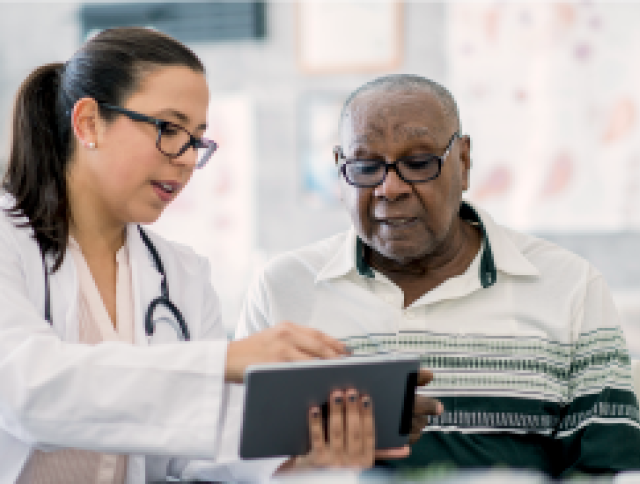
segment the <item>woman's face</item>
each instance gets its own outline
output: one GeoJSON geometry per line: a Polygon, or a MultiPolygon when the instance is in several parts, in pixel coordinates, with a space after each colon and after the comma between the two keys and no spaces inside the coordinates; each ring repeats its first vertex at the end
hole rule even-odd
{"type": "MultiPolygon", "coordinates": [[[[150,223],[156,220],[165,208],[181,191],[192,175],[196,161],[196,152],[192,147],[179,157],[171,158],[157,149],[158,128],[152,124],[133,120],[125,115],[117,114],[109,123],[98,117],[95,126],[95,148],[79,147],[81,154],[70,168],[70,183],[75,184],[75,193],[81,186],[82,199],[75,201],[84,204],[91,202],[92,208],[109,221],[116,223],[150,223]]],[[[171,122],[183,127],[196,137],[201,137],[206,127],[206,116],[209,94],[204,75],[189,68],[171,66],[151,70],[142,80],[138,91],[129,97],[121,107],[148,116],[171,122]]]]}

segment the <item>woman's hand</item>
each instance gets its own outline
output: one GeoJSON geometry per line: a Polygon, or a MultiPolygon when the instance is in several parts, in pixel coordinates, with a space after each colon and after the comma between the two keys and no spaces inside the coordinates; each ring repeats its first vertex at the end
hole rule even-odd
{"type": "Polygon", "coordinates": [[[347,354],[346,346],[339,341],[317,330],[288,322],[284,322],[275,326],[254,334],[246,338],[229,343],[226,359],[225,381],[241,383],[247,366],[254,364],[265,363],[286,362],[319,358],[333,358],[347,354]]]}
{"type": "Polygon", "coordinates": [[[317,406],[311,408],[309,412],[309,422],[311,450],[307,455],[290,458],[277,472],[298,471],[325,468],[341,468],[364,469],[372,467],[376,458],[395,458],[406,457],[409,453],[409,447],[379,451],[375,451],[375,432],[372,403],[368,395],[359,395],[356,390],[350,389],[345,392],[335,391],[330,395],[329,412],[326,434],[324,429],[322,416],[320,410],[317,406]]]}

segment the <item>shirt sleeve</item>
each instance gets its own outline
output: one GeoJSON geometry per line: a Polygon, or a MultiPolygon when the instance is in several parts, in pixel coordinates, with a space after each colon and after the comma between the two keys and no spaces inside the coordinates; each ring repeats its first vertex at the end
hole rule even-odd
{"type": "Polygon", "coordinates": [[[254,280],[250,286],[237,323],[234,339],[241,339],[268,328],[274,324],[270,315],[268,289],[265,279],[265,273],[263,272],[254,280]]]}
{"type": "Polygon", "coordinates": [[[572,332],[572,358],[567,378],[570,391],[570,397],[555,432],[555,437],[559,446],[557,475],[562,477],[577,473],[600,474],[640,468],[640,432],[638,404],[632,382],[630,359],[616,309],[609,290],[601,275],[595,274],[589,280],[581,302],[575,309],[572,332]]]}

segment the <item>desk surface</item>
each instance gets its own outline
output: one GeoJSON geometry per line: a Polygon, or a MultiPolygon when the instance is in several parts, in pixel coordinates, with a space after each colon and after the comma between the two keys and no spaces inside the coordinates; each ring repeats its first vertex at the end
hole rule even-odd
{"type": "Polygon", "coordinates": [[[588,476],[573,477],[566,480],[553,480],[540,473],[504,469],[469,471],[453,471],[444,469],[402,474],[390,474],[382,472],[370,471],[363,473],[348,471],[334,471],[316,472],[278,477],[271,480],[271,484],[324,484],[329,482],[335,484],[415,484],[419,483],[434,484],[561,484],[565,482],[569,484],[640,484],[640,471],[621,473],[614,477],[588,476]]]}
{"type": "MultiPolygon", "coordinates": [[[[382,471],[372,470],[364,472],[335,470],[317,471],[278,476],[266,482],[270,484],[417,484],[421,483],[430,484],[596,484],[640,484],[640,471],[630,471],[619,474],[613,477],[591,476],[575,476],[566,480],[553,480],[542,474],[533,472],[503,469],[468,471],[456,471],[444,469],[438,470],[430,469],[403,474],[392,474],[382,471]]],[[[176,479],[154,484],[185,483],[205,483],[211,481],[181,481],[176,479]]]]}

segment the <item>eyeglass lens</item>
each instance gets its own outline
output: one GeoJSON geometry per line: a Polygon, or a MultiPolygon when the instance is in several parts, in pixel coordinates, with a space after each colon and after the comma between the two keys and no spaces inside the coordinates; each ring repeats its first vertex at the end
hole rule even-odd
{"type": "MultiPolygon", "coordinates": [[[[425,155],[427,156],[407,159],[401,159],[396,162],[396,166],[402,178],[407,181],[418,182],[431,180],[439,175],[441,163],[439,157],[434,155],[425,155]]],[[[384,178],[387,168],[384,163],[376,160],[351,160],[344,164],[344,172],[347,179],[353,184],[367,186],[373,186],[381,183],[384,178]]]]}
{"type": "MultiPolygon", "coordinates": [[[[188,132],[179,126],[167,123],[160,130],[159,147],[162,152],[171,156],[180,156],[192,147],[192,137],[188,132]]],[[[216,147],[215,143],[211,143],[204,145],[198,143],[196,146],[197,158],[196,167],[200,168],[206,164],[216,147]]]]}

